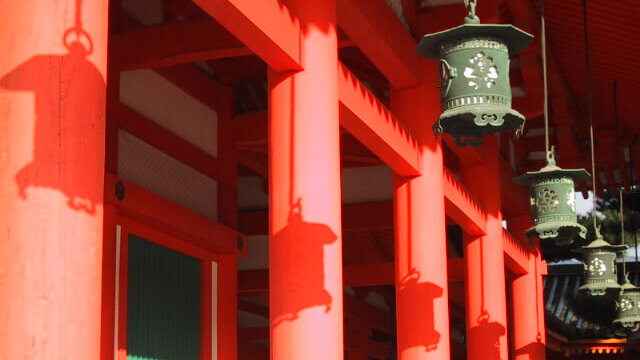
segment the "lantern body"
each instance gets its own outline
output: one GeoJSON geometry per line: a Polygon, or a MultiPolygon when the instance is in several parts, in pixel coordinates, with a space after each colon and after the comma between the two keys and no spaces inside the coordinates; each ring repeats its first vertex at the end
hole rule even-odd
{"type": "Polygon", "coordinates": [[[509,55],[513,55],[523,50],[532,39],[532,35],[510,25],[467,23],[458,27],[437,33],[425,35],[417,47],[417,52],[426,57],[438,59],[440,63],[440,79],[441,99],[444,110],[434,126],[434,130],[438,136],[443,131],[451,134],[459,146],[471,145],[476,146],[481,145],[481,138],[486,134],[512,130],[516,130],[518,134],[522,132],[525,120],[524,116],[511,108],[512,95],[509,80],[509,55]]]}
{"type": "Polygon", "coordinates": [[[623,337],[631,334],[640,332],[640,288],[636,287],[626,279],[626,283],[622,285],[620,294],[616,302],[616,318],[612,323],[612,327],[615,334],[623,337]]]}
{"type": "Polygon", "coordinates": [[[555,161],[552,152],[547,152],[547,165],[537,172],[528,172],[514,179],[516,183],[530,186],[530,198],[531,210],[534,226],[527,230],[525,234],[528,238],[537,237],[544,241],[552,241],[557,246],[563,246],[570,245],[576,237],[585,239],[588,230],[577,222],[577,215],[575,207],[575,182],[585,180],[590,175],[583,169],[563,169],[555,165],[555,161]]]}
{"type": "Polygon", "coordinates": [[[616,264],[617,252],[627,249],[627,245],[612,245],[602,239],[598,231],[596,240],[585,246],[579,249],[573,251],[583,253],[583,280],[579,290],[590,296],[613,296],[618,294],[620,290],[620,286],[618,283],[616,264]]]}

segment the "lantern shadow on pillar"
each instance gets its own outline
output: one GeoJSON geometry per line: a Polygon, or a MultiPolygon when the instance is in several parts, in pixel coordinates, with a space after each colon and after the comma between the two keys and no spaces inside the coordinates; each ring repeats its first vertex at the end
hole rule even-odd
{"type": "MultiPolygon", "coordinates": [[[[336,234],[325,224],[307,222],[303,220],[301,207],[299,199],[297,204],[292,206],[287,225],[270,239],[270,251],[283,252],[278,255],[300,261],[291,268],[280,266],[271,267],[271,275],[286,280],[286,289],[293,295],[282,299],[278,305],[272,304],[270,316],[272,317],[274,327],[286,321],[292,321],[298,318],[301,311],[314,307],[323,307],[325,312],[329,312],[332,307],[332,298],[329,292],[325,289],[324,258],[324,246],[334,243],[337,239],[336,234]]],[[[292,264],[288,260],[286,264],[292,264]]]]}
{"type": "Polygon", "coordinates": [[[20,169],[15,175],[19,196],[23,199],[27,199],[27,189],[31,187],[55,189],[63,193],[70,208],[92,214],[96,212],[96,199],[100,198],[104,190],[95,183],[86,181],[80,176],[74,176],[83,169],[92,173],[103,170],[104,164],[96,161],[96,156],[92,148],[98,148],[94,145],[87,142],[93,135],[83,136],[104,130],[99,127],[104,126],[104,108],[100,109],[85,101],[86,97],[106,98],[106,86],[104,78],[96,66],[86,58],[92,51],[92,43],[88,34],[82,30],[73,29],[64,33],[63,42],[68,50],[68,54],[45,54],[35,56],[24,62],[0,78],[0,88],[15,91],[31,92],[35,95],[33,155],[30,162],[20,169]],[[91,89],[100,89],[94,94],[85,93],[91,89]],[[75,82],[86,84],[85,87],[74,86],[75,82]]]}
{"type": "MultiPolygon", "coordinates": [[[[419,282],[421,275],[416,269],[412,269],[401,281],[397,298],[400,299],[421,299],[423,303],[419,306],[405,306],[397,311],[411,311],[413,315],[404,319],[410,322],[402,327],[407,328],[419,329],[424,328],[426,322],[428,322],[426,334],[418,331],[413,331],[403,335],[402,343],[398,343],[399,352],[415,347],[424,347],[424,351],[430,351],[434,350],[438,347],[440,340],[441,334],[435,330],[434,307],[434,299],[442,297],[443,293],[442,288],[430,282],[419,282]]],[[[404,304],[398,304],[399,309],[404,304]]]]}
{"type": "Polygon", "coordinates": [[[500,324],[496,322],[490,322],[488,314],[484,314],[479,320],[477,325],[469,329],[467,338],[469,342],[467,345],[468,348],[478,349],[477,354],[483,354],[482,360],[508,360],[506,359],[501,359],[499,343],[501,337],[506,335],[505,328],[500,324]],[[472,345],[471,341],[475,342],[472,345]]]}
{"type": "Polygon", "coordinates": [[[540,359],[544,358],[544,354],[546,353],[546,346],[542,343],[539,338],[537,341],[515,350],[515,356],[522,355],[528,355],[528,359],[540,359]]]}

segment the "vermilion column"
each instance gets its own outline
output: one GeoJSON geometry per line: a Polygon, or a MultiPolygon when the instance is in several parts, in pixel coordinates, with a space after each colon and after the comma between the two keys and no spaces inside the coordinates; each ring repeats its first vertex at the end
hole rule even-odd
{"type": "MultiPolygon", "coordinates": [[[[511,283],[513,302],[512,306],[513,312],[513,341],[516,360],[544,360],[546,356],[544,322],[540,328],[539,318],[544,319],[544,308],[539,305],[543,305],[542,289],[538,289],[540,276],[538,271],[539,253],[536,247],[530,246],[530,252],[527,265],[527,273],[515,278],[511,283]]],[[[524,233],[532,224],[531,216],[527,214],[509,219],[508,226],[512,235],[520,241],[525,241],[524,233]]]]}
{"type": "Polygon", "coordinates": [[[475,238],[465,237],[464,251],[466,266],[465,286],[466,292],[467,358],[492,360],[496,359],[508,359],[507,324],[504,259],[502,237],[502,215],[501,211],[499,159],[496,137],[492,135],[483,138],[486,160],[484,164],[461,168],[461,175],[465,184],[473,195],[480,203],[486,212],[486,236],[475,238]]]}
{"type": "Polygon", "coordinates": [[[337,73],[338,69],[335,0],[319,1],[294,0],[290,11],[301,24],[301,53],[303,72],[282,74],[269,69],[269,135],[270,293],[271,360],[343,359],[343,320],[341,238],[341,210],[337,73]]]}
{"type": "Polygon", "coordinates": [[[19,1],[0,1],[0,153],[0,359],[100,359],[101,293],[105,135],[105,119],[108,5],[106,0],[23,0],[19,1]]]}
{"type": "MultiPolygon", "coordinates": [[[[435,84],[426,82],[423,86],[414,88],[393,91],[391,97],[391,107],[395,115],[411,128],[413,134],[420,142],[422,175],[411,179],[394,178],[396,268],[396,298],[398,359],[405,360],[434,359],[450,359],[446,237],[443,180],[443,163],[441,143],[435,137],[431,127],[440,112],[439,93],[435,84]]],[[[435,63],[429,62],[425,69],[424,74],[436,74],[435,63]]]]}

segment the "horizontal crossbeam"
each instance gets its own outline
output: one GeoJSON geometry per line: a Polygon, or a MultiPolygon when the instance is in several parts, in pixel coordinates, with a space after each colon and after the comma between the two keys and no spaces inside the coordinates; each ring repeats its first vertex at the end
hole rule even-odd
{"type": "Polygon", "coordinates": [[[300,24],[282,2],[278,0],[194,0],[194,2],[210,15],[254,53],[264,60],[271,68],[280,72],[301,70],[300,59],[300,43],[301,31],[300,24]]]}
{"type": "Polygon", "coordinates": [[[393,115],[345,66],[341,64],[338,75],[340,110],[340,124],[391,168],[394,172],[401,176],[415,176],[420,174],[419,164],[420,152],[418,144],[412,136],[393,115]]]}

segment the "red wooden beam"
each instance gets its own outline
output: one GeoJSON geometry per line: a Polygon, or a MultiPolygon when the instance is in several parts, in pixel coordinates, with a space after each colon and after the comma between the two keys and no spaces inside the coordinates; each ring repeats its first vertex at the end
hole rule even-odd
{"type": "Polygon", "coordinates": [[[244,236],[236,231],[181,206],[125,180],[119,179],[116,175],[106,174],[105,179],[105,191],[104,198],[106,203],[113,204],[118,207],[118,213],[132,219],[168,232],[179,237],[191,239],[196,244],[209,251],[224,254],[234,254],[238,253],[237,244],[238,236],[244,236]],[[116,184],[120,180],[124,186],[125,194],[123,200],[118,200],[115,193],[116,184]]]}
{"type": "Polygon", "coordinates": [[[465,146],[463,147],[456,145],[453,137],[445,133],[442,137],[442,141],[447,148],[459,159],[460,163],[466,166],[470,166],[483,164],[485,161],[485,157],[484,148],[480,147],[465,146]]]}
{"type": "MultiPolygon", "coordinates": [[[[485,216],[483,211],[471,197],[468,192],[451,173],[445,170],[444,178],[445,204],[446,214],[463,228],[468,234],[480,236],[485,232],[485,216]]],[[[376,202],[378,203],[346,204],[342,206],[342,221],[343,229],[350,230],[393,229],[393,208],[391,202],[376,202]]],[[[238,213],[238,226],[240,231],[249,235],[263,235],[268,233],[268,213],[265,209],[260,211],[242,212],[238,213]]]]}
{"type": "Polygon", "coordinates": [[[367,353],[370,358],[379,359],[387,359],[390,357],[392,349],[391,344],[386,342],[380,342],[369,339],[367,343],[367,353]]]}
{"type": "Polygon", "coordinates": [[[345,66],[341,64],[338,76],[340,108],[340,124],[396,172],[399,176],[414,176],[420,174],[419,165],[419,149],[416,142],[412,136],[389,111],[345,66]]]}
{"type": "Polygon", "coordinates": [[[445,168],[443,177],[444,181],[445,205],[446,215],[460,225],[467,234],[474,236],[480,236],[486,233],[485,225],[486,217],[484,211],[475,200],[471,198],[469,191],[445,168]]]}
{"type": "Polygon", "coordinates": [[[156,72],[177,87],[215,112],[230,112],[233,105],[232,95],[233,91],[231,88],[221,84],[206,74],[196,66],[192,64],[185,64],[167,68],[154,69],[156,72]]]}
{"type": "MultiPolygon", "coordinates": [[[[147,68],[164,68],[196,62],[244,56],[254,55],[254,52],[236,38],[217,22],[211,19],[199,19],[201,20],[172,22],[148,27],[142,27],[134,23],[134,30],[118,33],[112,36],[113,50],[119,66],[122,70],[127,70],[147,68]]],[[[339,47],[349,47],[354,45],[352,40],[341,38],[339,42],[339,47]]]]}
{"type": "Polygon", "coordinates": [[[506,218],[525,214],[529,214],[530,210],[529,203],[529,192],[527,187],[515,184],[512,180],[516,175],[507,161],[501,157],[500,160],[501,184],[501,194],[502,208],[506,218]]]}
{"type": "Polygon", "coordinates": [[[238,328],[238,341],[256,341],[269,340],[269,327],[250,327],[248,328],[238,328]]]}
{"type": "Polygon", "coordinates": [[[388,285],[394,283],[394,264],[390,262],[388,263],[375,263],[355,264],[344,266],[343,281],[344,285],[357,287],[362,286],[367,286],[388,285]]]}
{"type": "MultiPolygon", "coordinates": [[[[384,262],[382,263],[364,263],[345,265],[343,269],[343,285],[355,287],[389,285],[394,284],[394,271],[395,267],[393,262],[384,262]]],[[[268,291],[269,287],[269,278],[268,269],[257,269],[253,270],[242,270],[238,272],[238,292],[247,294],[252,293],[268,291]]],[[[463,281],[465,268],[464,262],[464,258],[448,258],[447,267],[449,281],[463,281]]]]}
{"type": "Polygon", "coordinates": [[[113,50],[118,54],[117,58],[120,68],[124,70],[147,68],[167,67],[197,61],[251,55],[252,51],[239,41],[215,20],[198,20],[167,23],[120,33],[112,36],[113,50]]]}
{"type": "Polygon", "coordinates": [[[266,180],[268,177],[267,155],[266,154],[244,151],[242,149],[238,149],[238,162],[256,174],[266,180]]]}
{"type": "Polygon", "coordinates": [[[225,28],[274,69],[280,72],[301,70],[300,59],[300,34],[301,30],[299,22],[286,6],[279,0],[195,0],[193,1],[214,18],[225,28]]]}
{"type": "Polygon", "coordinates": [[[387,312],[376,307],[361,299],[346,293],[344,295],[344,311],[345,317],[357,318],[362,319],[368,319],[369,327],[386,333],[391,334],[392,324],[391,315],[387,312]]]}
{"type": "MultiPolygon", "coordinates": [[[[548,83],[551,96],[552,120],[558,128],[571,129],[575,121],[575,116],[567,104],[576,102],[572,100],[565,80],[551,48],[547,45],[548,77],[548,83]]],[[[536,100],[529,100],[531,106],[535,107],[532,103],[542,104],[540,89],[541,69],[538,65],[538,57],[540,53],[540,36],[536,36],[532,47],[520,56],[521,60],[521,71],[525,81],[525,90],[529,93],[535,93],[538,89],[536,100]]],[[[507,2],[509,9],[513,16],[514,25],[519,26],[525,30],[538,35],[540,20],[530,1],[524,0],[515,0],[507,2]]],[[[569,157],[579,152],[576,140],[569,129],[568,131],[556,131],[556,138],[558,145],[558,153],[569,157]]],[[[514,103],[521,101],[514,98],[514,103]]]]}
{"type": "Polygon", "coordinates": [[[242,342],[237,344],[238,350],[237,355],[237,359],[244,360],[269,360],[269,349],[266,345],[262,345],[254,343],[246,342],[242,342]]]}
{"type": "Polygon", "coordinates": [[[510,272],[516,275],[526,274],[528,270],[528,264],[529,250],[521,243],[512,237],[504,228],[502,233],[503,237],[504,259],[505,266],[510,272]]]}
{"type": "Polygon", "coordinates": [[[249,112],[238,115],[233,118],[234,129],[236,137],[236,141],[238,145],[253,145],[257,144],[266,145],[267,141],[268,123],[268,113],[265,111],[257,111],[255,112],[249,112]]]}
{"type": "Polygon", "coordinates": [[[118,111],[118,115],[120,118],[119,125],[121,129],[139,138],[172,157],[214,179],[218,179],[219,175],[218,159],[210,155],[161,126],[138,113],[124,104],[120,104],[118,111]]]}
{"type": "Polygon", "coordinates": [[[464,281],[465,271],[465,263],[464,258],[447,258],[447,272],[449,281],[464,281]]]}
{"type": "MultiPolygon", "coordinates": [[[[391,202],[373,202],[371,203],[347,204],[342,205],[342,228],[345,230],[358,230],[393,229],[393,207],[391,202]]],[[[258,210],[260,211],[238,212],[238,227],[241,232],[250,235],[263,235],[268,234],[268,211],[264,210],[258,210]]]]}
{"type": "Polygon", "coordinates": [[[269,317],[269,307],[261,305],[242,299],[238,299],[238,310],[246,312],[268,319],[269,317]]]}
{"type": "Polygon", "coordinates": [[[381,1],[359,0],[338,0],[338,18],[340,26],[345,32],[371,61],[387,78],[394,87],[399,88],[417,85],[421,79],[421,59],[415,51],[416,42],[387,5],[381,1]]]}
{"type": "Polygon", "coordinates": [[[255,343],[241,342],[238,346],[237,358],[243,360],[269,360],[269,349],[267,346],[261,345],[255,343]]]}

